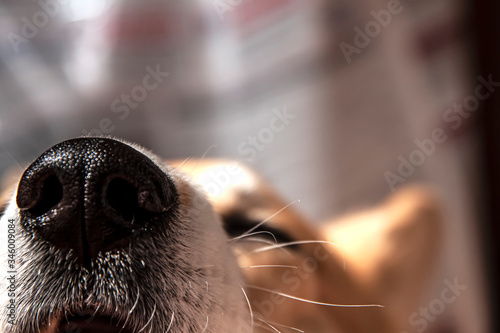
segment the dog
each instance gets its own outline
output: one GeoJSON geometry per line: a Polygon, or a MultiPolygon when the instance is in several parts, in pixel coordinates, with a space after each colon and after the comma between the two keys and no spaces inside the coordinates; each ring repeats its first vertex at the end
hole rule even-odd
{"type": "Polygon", "coordinates": [[[193,159],[166,162],[146,149],[119,139],[84,137],[61,142],[43,153],[19,176],[15,176],[0,199],[1,213],[0,332],[27,333],[85,332],[218,333],[307,332],[396,333],[405,327],[409,314],[414,311],[431,273],[439,249],[442,218],[439,201],[429,188],[421,186],[409,186],[374,208],[322,223],[312,223],[295,210],[294,203],[285,203],[260,176],[245,165],[229,160],[193,159]]]}

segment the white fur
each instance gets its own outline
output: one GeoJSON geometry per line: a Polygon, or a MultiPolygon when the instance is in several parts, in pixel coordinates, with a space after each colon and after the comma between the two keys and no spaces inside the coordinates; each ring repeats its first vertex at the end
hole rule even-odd
{"type": "MultiPolygon", "coordinates": [[[[192,201],[188,203],[181,202],[179,207],[180,217],[176,223],[175,240],[182,252],[174,269],[165,269],[157,273],[158,286],[170,286],[172,290],[166,290],[163,295],[151,292],[153,286],[143,283],[131,286],[128,297],[151,298],[143,303],[156,306],[150,325],[143,332],[165,333],[173,314],[170,333],[211,333],[232,332],[243,333],[250,332],[250,315],[241,286],[243,282],[237,264],[219,220],[202,192],[187,182],[187,178],[176,170],[163,164],[160,159],[148,151],[129,144],[153,160],[164,172],[168,173],[178,187],[182,186],[192,193],[192,201]],[[197,304],[186,303],[181,299],[168,299],[167,294],[173,290],[179,295],[184,295],[189,299],[196,299],[197,304]],[[190,275],[194,268],[203,273],[198,276],[190,275]],[[132,293],[135,288],[139,291],[136,295],[132,293]],[[190,329],[188,325],[191,325],[197,329],[190,329]]],[[[41,295],[41,289],[35,277],[40,263],[52,260],[51,256],[43,251],[32,251],[40,240],[26,233],[19,223],[19,211],[14,194],[0,222],[0,332],[29,333],[7,323],[8,318],[6,312],[10,298],[7,292],[7,251],[8,219],[14,219],[16,228],[16,310],[17,318],[25,323],[38,316],[42,316],[44,312],[37,309],[43,306],[50,310],[49,302],[63,301],[63,290],[57,295],[41,295]]],[[[144,267],[161,267],[163,253],[167,253],[169,249],[163,249],[161,239],[156,239],[150,243],[123,255],[134,269],[139,269],[138,263],[142,260],[144,267]]],[[[50,284],[54,291],[72,285],[66,281],[55,280],[49,271],[39,271],[39,281],[43,284],[50,284]]],[[[106,311],[113,312],[112,303],[102,305],[106,311]]],[[[61,313],[51,313],[54,322],[61,313]]],[[[57,261],[48,266],[59,269],[57,261]]],[[[114,291],[120,292],[121,288],[112,286],[114,291]]],[[[69,294],[78,294],[78,290],[74,289],[69,294]]],[[[55,248],[56,258],[62,258],[55,248]]],[[[96,299],[103,295],[92,295],[92,299],[96,299]]],[[[48,249],[51,245],[44,245],[43,249],[48,249]]],[[[107,257],[103,255],[101,259],[105,262],[107,257]]],[[[101,280],[102,288],[107,288],[101,280]]],[[[73,299],[65,299],[70,304],[73,299]]],[[[123,311],[128,311],[130,307],[125,307],[123,311]]],[[[50,318],[42,318],[46,322],[50,318]]]]}

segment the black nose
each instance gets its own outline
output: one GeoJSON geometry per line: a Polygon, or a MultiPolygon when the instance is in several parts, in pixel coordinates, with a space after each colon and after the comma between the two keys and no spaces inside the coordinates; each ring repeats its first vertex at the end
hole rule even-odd
{"type": "Polygon", "coordinates": [[[35,236],[39,237],[60,248],[73,250],[81,264],[88,265],[102,252],[126,248],[134,237],[152,232],[155,227],[164,223],[177,201],[177,194],[173,181],[150,159],[130,146],[114,140],[101,138],[81,138],[63,142],[47,150],[26,169],[19,184],[17,199],[23,228],[35,236]]]}

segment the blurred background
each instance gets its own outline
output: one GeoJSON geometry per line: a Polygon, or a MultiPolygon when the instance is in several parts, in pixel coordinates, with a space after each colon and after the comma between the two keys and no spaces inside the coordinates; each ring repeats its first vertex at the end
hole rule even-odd
{"type": "Polygon", "coordinates": [[[374,204],[408,182],[431,182],[443,197],[446,219],[446,241],[434,287],[423,298],[423,307],[441,292],[444,279],[457,280],[469,288],[430,324],[425,332],[496,332],[499,327],[496,317],[499,237],[497,203],[500,188],[497,174],[499,131],[500,80],[498,43],[500,31],[497,4],[462,0],[311,0],[193,0],[189,1],[147,0],[50,0],[28,1],[0,0],[0,173],[25,167],[44,150],[62,140],[83,135],[111,135],[139,143],[166,158],[199,157],[227,157],[245,161],[260,171],[290,202],[300,198],[299,211],[317,222],[374,204]]]}

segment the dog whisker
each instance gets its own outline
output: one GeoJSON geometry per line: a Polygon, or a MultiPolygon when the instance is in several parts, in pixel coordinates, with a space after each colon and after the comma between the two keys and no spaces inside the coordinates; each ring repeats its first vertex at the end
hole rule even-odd
{"type": "Polygon", "coordinates": [[[277,242],[277,240],[275,236],[272,232],[268,231],[260,231],[252,233],[249,234],[236,237],[229,240],[231,242],[237,240],[244,239],[244,238],[253,236],[261,234],[268,234],[272,236],[276,244],[277,242]]]}
{"type": "Polygon", "coordinates": [[[209,319],[208,315],[207,318],[206,324],[202,332],[200,333],[205,333],[208,327],[209,319]]]}
{"type": "Polygon", "coordinates": [[[211,150],[218,147],[217,145],[211,145],[211,146],[207,148],[203,155],[198,159],[198,164],[202,162],[205,159],[209,152],[211,150]]]}
{"type": "Polygon", "coordinates": [[[19,170],[24,171],[24,170],[26,167],[21,165],[19,161],[13,156],[9,150],[5,148],[2,144],[0,144],[0,148],[14,161],[19,169],[19,170]]]}
{"type": "Polygon", "coordinates": [[[193,159],[190,157],[189,157],[185,159],[180,163],[178,165],[179,168],[183,166],[185,164],[191,160],[193,159]]]}
{"type": "Polygon", "coordinates": [[[253,242],[268,244],[273,245],[277,245],[274,242],[267,240],[259,238],[249,238],[245,239],[246,241],[253,242]]]}
{"type": "Polygon", "coordinates": [[[272,325],[286,328],[297,332],[303,333],[306,332],[297,328],[281,324],[279,324],[274,322],[268,321],[263,320],[265,319],[259,318],[255,318],[261,321],[263,321],[268,324],[272,324],[272,325]]]}
{"type": "Polygon", "coordinates": [[[129,319],[132,312],[130,311],[129,311],[123,324],[121,330],[125,329],[125,328],[127,324],[129,319]]]}
{"type": "Polygon", "coordinates": [[[258,249],[252,251],[252,253],[257,253],[290,246],[306,244],[328,244],[333,246],[337,248],[341,252],[343,261],[343,268],[345,271],[346,265],[345,254],[341,247],[337,244],[328,241],[316,240],[310,240],[308,241],[296,241],[284,243],[277,244],[266,247],[265,247],[258,249]]]}
{"type": "Polygon", "coordinates": [[[129,313],[130,315],[133,312],[138,303],[140,296],[140,290],[138,286],[137,291],[137,295],[136,300],[130,310],[129,313]]]}
{"type": "Polygon", "coordinates": [[[260,321],[270,328],[274,331],[279,333],[283,333],[280,331],[275,327],[268,322],[260,318],[255,318],[260,321]]]}
{"type": "Polygon", "coordinates": [[[97,306],[93,314],[94,318],[96,316],[101,306],[101,304],[97,305],[97,306]]]}
{"type": "Polygon", "coordinates": [[[147,322],[143,327],[142,329],[138,331],[138,333],[142,332],[151,322],[156,312],[156,305],[155,303],[154,308],[152,314],[150,318],[147,322]]]}
{"type": "Polygon", "coordinates": [[[291,299],[311,304],[313,304],[330,307],[336,307],[355,308],[376,307],[383,308],[384,306],[383,305],[375,304],[364,304],[358,305],[342,304],[328,303],[309,300],[294,296],[280,292],[256,286],[247,286],[247,288],[249,288],[262,291],[267,292],[274,294],[291,299]]]}
{"type": "Polygon", "coordinates": [[[271,328],[267,325],[266,324],[259,321],[259,322],[256,323],[256,327],[261,328],[261,329],[266,331],[268,332],[272,332],[271,328]]]}
{"type": "MultiPolygon", "coordinates": [[[[211,150],[218,147],[216,146],[218,145],[210,145],[205,151],[199,159],[198,157],[195,165],[191,168],[191,172],[194,172],[196,169],[200,164],[206,157],[210,151],[211,150]]],[[[187,158],[178,166],[179,168],[186,163],[192,159],[193,158],[187,158]]]]}
{"type": "MultiPolygon", "coordinates": [[[[259,238],[248,238],[244,241],[251,242],[262,243],[272,245],[278,245],[270,241],[259,238]]],[[[292,255],[285,249],[281,248],[282,251],[288,255],[292,255]]],[[[251,251],[248,253],[252,253],[255,251],[251,251]]],[[[268,246],[264,247],[267,248],[267,247],[268,246]]]]}
{"type": "Polygon", "coordinates": [[[267,222],[274,217],[292,205],[296,203],[300,203],[300,200],[298,199],[288,204],[270,216],[247,231],[241,235],[237,237],[233,238],[234,239],[240,239],[251,233],[267,222]]]}
{"type": "Polygon", "coordinates": [[[123,330],[126,326],[130,317],[130,316],[134,310],[138,303],[140,296],[140,291],[138,286],[137,290],[137,294],[136,301],[135,301],[133,306],[132,307],[128,312],[126,319],[122,327],[123,330]]]}
{"type": "Polygon", "coordinates": [[[250,332],[253,332],[254,328],[254,316],[253,309],[252,309],[250,301],[246,292],[242,286],[240,284],[240,287],[242,291],[248,306],[250,313],[251,322],[250,320],[251,326],[251,328],[250,332]]]}
{"type": "Polygon", "coordinates": [[[298,267],[297,266],[285,265],[256,265],[252,266],[242,267],[242,269],[263,268],[287,268],[298,269],[298,267]]]}
{"type": "Polygon", "coordinates": [[[166,332],[164,333],[168,333],[170,330],[173,324],[175,313],[176,312],[173,312],[171,318],[170,323],[168,327],[166,332]]]}

